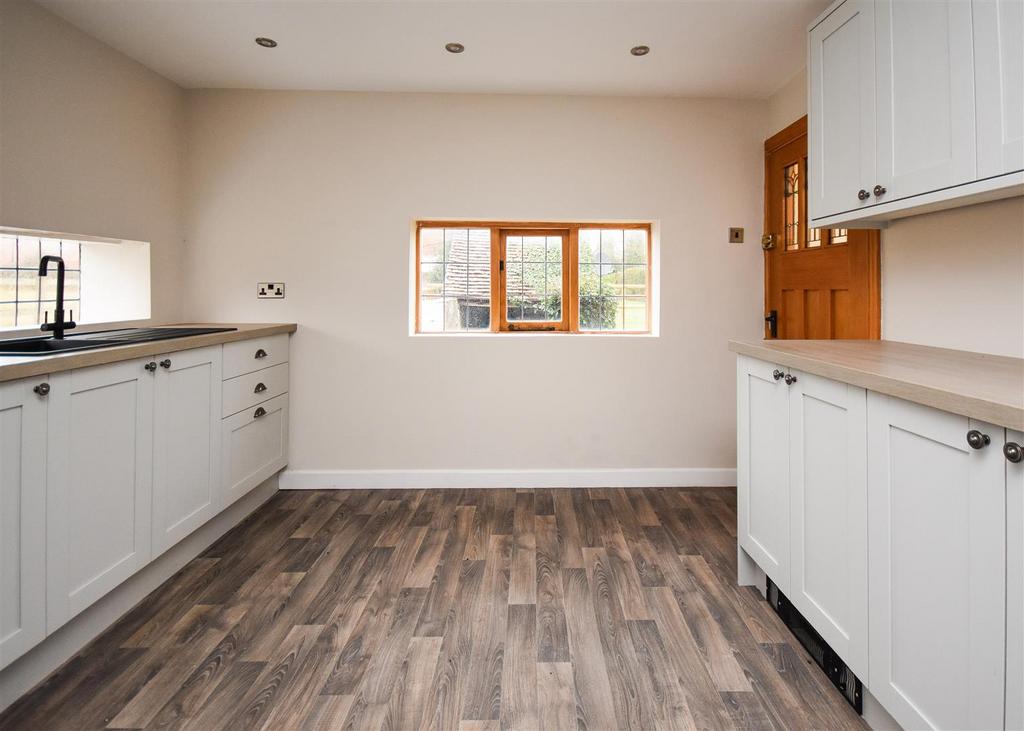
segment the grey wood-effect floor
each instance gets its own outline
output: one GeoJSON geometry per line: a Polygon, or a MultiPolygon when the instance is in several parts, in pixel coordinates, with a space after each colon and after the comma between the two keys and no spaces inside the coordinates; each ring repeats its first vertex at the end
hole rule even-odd
{"type": "Polygon", "coordinates": [[[47,680],[0,716],[1,729],[356,729],[369,731],[407,729],[518,729],[865,728],[754,589],[735,586],[735,491],[721,488],[683,489],[489,490],[281,492],[184,568],[47,680]]]}

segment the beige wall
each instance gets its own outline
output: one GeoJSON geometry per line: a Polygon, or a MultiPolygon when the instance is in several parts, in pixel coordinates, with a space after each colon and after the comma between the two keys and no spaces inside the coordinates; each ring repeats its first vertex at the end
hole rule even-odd
{"type": "Polygon", "coordinates": [[[807,78],[806,69],[803,69],[789,80],[784,86],[768,98],[767,121],[765,132],[766,138],[783,129],[807,113],[807,78]]]}
{"type": "MultiPolygon", "coordinates": [[[[1017,198],[899,219],[881,232],[882,280],[882,335],[886,339],[1020,357],[1024,354],[1024,198],[1017,198]]],[[[806,72],[801,72],[769,99],[767,137],[807,113],[806,72]]]]}
{"type": "Polygon", "coordinates": [[[187,313],[188,317],[299,322],[301,328],[292,341],[292,469],[526,469],[735,467],[734,358],[725,348],[728,336],[759,337],[763,274],[757,241],[763,200],[759,175],[765,103],[597,98],[210,91],[188,94],[187,313]],[[537,219],[655,219],[661,234],[661,336],[410,336],[408,331],[410,222],[417,217],[537,219]],[[285,280],[287,299],[256,301],[257,280],[285,280]],[[727,227],[746,226],[747,244],[727,244],[727,227]]]}
{"type": "Polygon", "coordinates": [[[1005,355],[1024,357],[1024,198],[1020,197],[894,221],[882,234],[883,336],[888,339],[1005,355]]]}
{"type": "Polygon", "coordinates": [[[20,0],[0,1],[0,225],[152,242],[153,319],[165,321],[180,318],[180,281],[182,194],[181,166],[184,147],[184,94],[176,85],[96,40],[34,4],[20,0]]]}

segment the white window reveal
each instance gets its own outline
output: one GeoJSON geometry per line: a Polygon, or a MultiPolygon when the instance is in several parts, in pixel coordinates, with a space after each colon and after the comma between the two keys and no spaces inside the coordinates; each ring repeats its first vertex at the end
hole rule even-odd
{"type": "Polygon", "coordinates": [[[149,244],[145,242],[92,239],[0,228],[0,330],[38,329],[43,322],[54,320],[57,290],[57,265],[50,263],[46,276],[40,276],[39,267],[42,256],[60,256],[65,265],[64,318],[81,325],[149,319],[150,315],[150,283],[149,244]]]}

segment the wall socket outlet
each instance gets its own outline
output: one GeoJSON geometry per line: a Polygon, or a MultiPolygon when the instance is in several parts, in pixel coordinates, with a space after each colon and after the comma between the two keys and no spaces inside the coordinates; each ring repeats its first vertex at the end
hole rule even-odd
{"type": "Polygon", "coordinates": [[[729,227],[729,243],[744,243],[744,228],[740,227],[729,227]]]}
{"type": "Polygon", "coordinates": [[[285,297],[285,283],[281,282],[259,282],[257,285],[257,298],[275,298],[279,299],[285,297]]]}

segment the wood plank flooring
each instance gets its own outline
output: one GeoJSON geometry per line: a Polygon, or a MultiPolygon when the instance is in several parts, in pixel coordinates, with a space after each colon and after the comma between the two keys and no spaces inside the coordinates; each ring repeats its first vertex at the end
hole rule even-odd
{"type": "Polygon", "coordinates": [[[500,729],[821,729],[866,728],[754,590],[735,586],[735,491],[721,488],[665,489],[353,491],[281,492],[158,589],[42,684],[0,716],[2,729],[312,729],[496,731],[500,729]]]}

